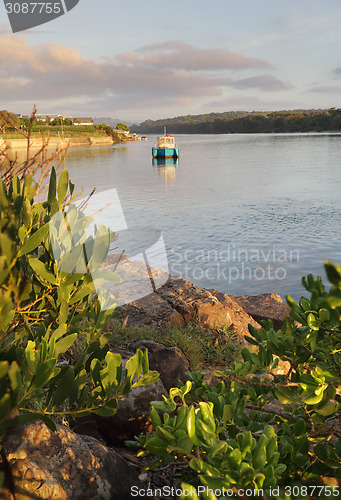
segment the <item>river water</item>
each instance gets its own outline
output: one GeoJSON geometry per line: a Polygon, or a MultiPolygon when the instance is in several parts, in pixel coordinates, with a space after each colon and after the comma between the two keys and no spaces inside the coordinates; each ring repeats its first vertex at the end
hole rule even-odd
{"type": "Polygon", "coordinates": [[[146,141],[109,146],[71,148],[67,154],[66,165],[77,188],[84,187],[84,196],[96,186],[96,210],[115,200],[114,207],[109,207],[97,215],[97,221],[109,225],[113,230],[124,229],[123,212],[127,227],[158,228],[162,233],[167,252],[169,273],[181,276],[198,285],[236,295],[275,292],[284,297],[289,294],[296,298],[305,293],[300,283],[301,277],[309,273],[324,276],[323,263],[325,259],[341,264],[341,134],[273,134],[235,135],[177,135],[176,140],[180,150],[180,158],[177,164],[158,166],[152,164],[151,150],[155,137],[150,135],[146,141]],[[122,213],[117,207],[118,199],[122,213]]]}

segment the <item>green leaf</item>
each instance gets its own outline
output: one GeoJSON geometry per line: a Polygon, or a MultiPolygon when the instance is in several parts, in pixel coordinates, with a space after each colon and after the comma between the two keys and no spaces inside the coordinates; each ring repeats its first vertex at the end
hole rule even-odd
{"type": "Polygon", "coordinates": [[[228,404],[224,406],[223,411],[223,418],[224,422],[229,422],[233,421],[235,415],[235,411],[231,405],[228,404]]]}
{"type": "Polygon", "coordinates": [[[52,205],[56,198],[56,172],[54,167],[53,166],[51,170],[50,179],[48,193],[47,201],[50,206],[52,205]]]}
{"type": "Polygon", "coordinates": [[[148,440],[145,446],[151,453],[157,456],[165,456],[169,454],[167,449],[168,445],[167,441],[158,437],[152,437],[152,438],[148,440]]]}
{"type": "Polygon", "coordinates": [[[181,483],[181,491],[184,493],[180,495],[180,500],[188,500],[189,498],[192,500],[200,500],[199,496],[197,495],[196,490],[193,486],[186,483],[181,483]],[[187,495],[190,494],[190,496],[187,495]]]}
{"type": "Polygon", "coordinates": [[[307,405],[313,405],[317,404],[322,400],[323,396],[323,392],[322,390],[320,394],[317,394],[314,392],[307,394],[303,399],[304,403],[307,405]]]}
{"type": "Polygon", "coordinates": [[[305,421],[301,418],[294,424],[293,431],[296,436],[299,436],[305,433],[306,431],[306,426],[305,421]]]}
{"type": "Polygon", "coordinates": [[[264,467],[267,461],[267,457],[266,446],[268,441],[267,437],[263,434],[260,438],[253,452],[253,460],[252,458],[253,467],[257,470],[262,470],[264,467]]]}
{"type": "Polygon", "coordinates": [[[341,287],[341,266],[332,264],[330,261],[326,260],[325,263],[325,268],[328,278],[331,283],[335,285],[339,288],[341,287]]]}
{"type": "Polygon", "coordinates": [[[3,395],[0,400],[0,422],[8,417],[11,411],[11,397],[9,393],[7,393],[3,395]]]}
{"type": "Polygon", "coordinates": [[[109,229],[102,225],[98,227],[94,240],[93,248],[91,255],[87,256],[90,261],[90,268],[91,272],[95,271],[104,261],[107,256],[109,249],[111,241],[110,229],[109,229]]]}
{"type": "Polygon", "coordinates": [[[198,446],[200,443],[198,438],[196,434],[196,428],[195,423],[196,419],[195,410],[193,406],[191,406],[188,412],[186,425],[187,423],[187,431],[190,438],[194,444],[198,446]]]}
{"type": "Polygon", "coordinates": [[[5,208],[8,206],[9,200],[8,202],[7,191],[5,185],[2,179],[0,177],[0,206],[5,208]]]}
{"type": "Polygon", "coordinates": [[[26,359],[28,366],[32,373],[35,375],[38,364],[39,355],[36,349],[36,347],[35,342],[29,340],[25,351],[26,359]]]}
{"type": "Polygon", "coordinates": [[[69,310],[68,307],[68,304],[66,300],[62,300],[59,313],[59,323],[60,325],[68,323],[67,322],[69,310]]]}
{"type": "Polygon", "coordinates": [[[276,391],[276,396],[278,400],[281,404],[289,404],[296,403],[297,401],[294,394],[290,388],[289,388],[284,387],[279,390],[276,391]]]}
{"type": "Polygon", "coordinates": [[[338,411],[339,405],[338,403],[330,403],[318,409],[314,409],[319,415],[328,416],[329,416],[336,413],[338,411]]]}
{"type": "Polygon", "coordinates": [[[213,414],[213,404],[212,402],[208,403],[204,402],[199,402],[200,411],[203,422],[209,427],[211,431],[215,432],[216,427],[215,420],[213,414]]]}
{"type": "Polygon", "coordinates": [[[326,309],[320,309],[319,312],[319,320],[322,322],[329,322],[330,320],[330,311],[326,309]]]}
{"type": "Polygon", "coordinates": [[[49,359],[38,366],[35,376],[31,384],[30,389],[30,393],[37,391],[41,388],[46,385],[49,380],[53,375],[57,360],[55,359],[49,359]]]}
{"type": "Polygon", "coordinates": [[[101,379],[101,374],[100,376],[101,368],[101,364],[99,360],[95,358],[96,359],[93,359],[91,363],[90,368],[91,377],[93,381],[96,386],[101,386],[102,388],[101,379]]]}
{"type": "Polygon", "coordinates": [[[241,467],[240,466],[242,459],[242,455],[239,449],[237,448],[236,448],[227,455],[227,460],[231,468],[237,470],[241,467]]]}
{"type": "Polygon", "coordinates": [[[143,386],[152,384],[159,380],[159,372],[155,371],[151,371],[146,374],[140,377],[138,381],[132,385],[133,388],[143,386]]]}
{"type": "Polygon", "coordinates": [[[275,469],[275,471],[274,471],[276,476],[281,476],[286,469],[287,468],[286,465],[282,464],[278,465],[275,469]]]}
{"type": "Polygon", "coordinates": [[[89,285],[85,285],[76,292],[72,297],[69,302],[69,305],[72,305],[80,301],[86,297],[92,294],[94,291],[93,287],[89,285]]]}
{"type": "Polygon", "coordinates": [[[97,287],[101,286],[101,282],[109,281],[112,282],[121,283],[122,279],[116,274],[110,271],[104,270],[94,270],[96,271],[91,271],[91,275],[96,287],[97,287]]]}
{"type": "Polygon", "coordinates": [[[158,426],[162,426],[162,422],[160,417],[158,413],[155,409],[156,408],[152,407],[150,413],[150,415],[154,431],[158,426]]]}
{"type": "Polygon", "coordinates": [[[0,364],[0,380],[4,378],[7,374],[10,366],[8,361],[7,360],[5,361],[1,361],[0,364]]]}
{"type": "Polygon", "coordinates": [[[75,334],[71,334],[64,337],[60,340],[56,341],[55,346],[54,352],[54,356],[58,358],[61,354],[66,353],[68,350],[74,343],[77,338],[77,333],[73,333],[75,334]]]}
{"type": "Polygon", "coordinates": [[[77,374],[75,377],[72,389],[69,396],[69,402],[70,408],[80,397],[80,395],[85,385],[87,378],[87,373],[85,369],[81,369],[77,374]]]}
{"type": "Polygon", "coordinates": [[[296,308],[298,307],[296,301],[289,295],[287,295],[286,298],[287,304],[288,304],[290,308],[296,308]]]}
{"type": "Polygon", "coordinates": [[[315,330],[313,331],[318,331],[319,329],[319,323],[318,321],[313,313],[310,313],[307,318],[307,323],[310,329],[315,330]]]}
{"type": "Polygon", "coordinates": [[[100,416],[107,417],[112,416],[116,413],[117,409],[117,401],[116,399],[112,399],[102,407],[97,410],[94,411],[95,414],[100,416]]]}
{"type": "Polygon", "coordinates": [[[69,177],[68,170],[64,169],[61,174],[59,178],[58,185],[58,191],[57,189],[58,195],[58,200],[60,205],[62,204],[64,200],[68,190],[69,184],[69,177]]]}
{"type": "Polygon", "coordinates": [[[48,270],[43,262],[34,257],[28,259],[29,264],[36,274],[38,278],[41,278],[46,281],[54,285],[58,284],[58,281],[53,273],[48,270]]]}
{"type": "Polygon", "coordinates": [[[158,426],[156,432],[156,436],[160,437],[160,438],[164,439],[170,443],[174,444],[175,442],[175,436],[166,430],[161,426],[158,426]]]}
{"type": "Polygon", "coordinates": [[[48,234],[49,232],[49,224],[47,223],[41,227],[31,236],[29,238],[21,247],[19,251],[18,256],[22,256],[27,254],[31,252],[35,249],[41,244],[48,234]]]}
{"type": "Polygon", "coordinates": [[[15,405],[19,397],[21,388],[21,374],[19,366],[17,362],[12,362],[9,370],[8,371],[8,375],[10,380],[11,386],[11,390],[13,399],[12,403],[15,405]]]}
{"type": "Polygon", "coordinates": [[[52,410],[54,411],[68,398],[72,391],[74,380],[74,371],[71,366],[67,366],[63,373],[60,377],[59,382],[54,394],[52,405],[52,410]]]}

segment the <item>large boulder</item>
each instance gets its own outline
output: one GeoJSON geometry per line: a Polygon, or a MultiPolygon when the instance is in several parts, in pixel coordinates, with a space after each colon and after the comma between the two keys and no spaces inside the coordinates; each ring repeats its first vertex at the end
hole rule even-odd
{"type": "Polygon", "coordinates": [[[251,315],[246,312],[240,304],[236,301],[234,297],[218,291],[214,289],[209,289],[210,293],[223,305],[230,310],[230,312],[233,318],[233,323],[232,327],[234,332],[242,338],[249,334],[248,325],[250,324],[256,328],[260,328],[259,324],[251,315]]]}
{"type": "MultiPolygon", "coordinates": [[[[248,333],[248,324],[252,323],[255,327],[259,327],[258,323],[249,315],[245,312],[239,304],[227,295],[213,290],[208,290],[194,285],[185,279],[169,276],[168,281],[148,295],[118,308],[122,318],[127,320],[127,326],[140,326],[161,327],[167,325],[183,324],[194,319],[198,320],[201,325],[212,330],[218,330],[224,328],[230,328],[242,339],[244,335],[248,333]]],[[[136,263],[125,262],[126,268],[129,264],[135,269],[136,263]]],[[[125,301],[121,295],[120,300],[125,301]]]]}
{"type": "Polygon", "coordinates": [[[243,296],[237,297],[231,296],[231,298],[237,302],[243,309],[247,313],[258,322],[269,319],[273,322],[274,329],[276,330],[280,329],[283,325],[284,318],[289,315],[290,307],[282,302],[281,296],[273,293],[267,293],[254,296],[243,296]]]}
{"type": "MultiPolygon", "coordinates": [[[[7,457],[14,483],[15,495],[16,500],[38,499],[59,500],[82,500],[86,498],[94,500],[119,500],[131,498],[131,487],[141,484],[134,469],[116,452],[100,443],[92,437],[77,435],[67,427],[59,426],[57,432],[52,432],[41,420],[27,425],[15,428],[6,435],[3,444],[3,451],[7,457]]],[[[2,498],[9,500],[13,499],[12,493],[5,487],[2,491],[2,498]]]]}
{"type": "Polygon", "coordinates": [[[186,373],[190,368],[189,362],[183,352],[178,347],[168,347],[150,340],[141,340],[143,341],[133,343],[130,347],[135,350],[139,349],[143,350],[147,348],[148,350],[149,365],[151,370],[155,370],[159,372],[161,381],[166,389],[169,390],[173,387],[177,386],[178,381],[186,382],[187,378],[186,373]]]}

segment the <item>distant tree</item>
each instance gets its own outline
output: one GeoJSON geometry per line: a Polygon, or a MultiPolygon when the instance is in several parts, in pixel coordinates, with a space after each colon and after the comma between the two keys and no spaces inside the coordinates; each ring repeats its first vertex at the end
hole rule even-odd
{"type": "Polygon", "coordinates": [[[20,122],[18,117],[13,113],[6,110],[2,110],[0,116],[0,132],[4,133],[7,130],[15,130],[15,127],[20,128],[20,122]]]}
{"type": "Polygon", "coordinates": [[[21,130],[22,129],[24,129],[29,127],[30,123],[30,119],[28,118],[20,118],[19,121],[21,130]]]}
{"type": "Polygon", "coordinates": [[[71,119],[67,118],[65,119],[64,120],[64,125],[68,126],[72,126],[73,124],[71,119]]]}
{"type": "Polygon", "coordinates": [[[120,142],[120,138],[118,133],[110,126],[105,124],[100,124],[96,126],[96,128],[97,130],[104,131],[106,134],[107,135],[111,136],[114,142],[120,142]]]}
{"type": "Polygon", "coordinates": [[[61,126],[63,122],[64,124],[62,117],[57,117],[53,119],[50,123],[50,125],[55,126],[61,126]]]}
{"type": "Polygon", "coordinates": [[[129,128],[126,124],[122,123],[118,123],[116,126],[117,131],[118,130],[121,130],[129,132],[130,129],[129,128]]]}

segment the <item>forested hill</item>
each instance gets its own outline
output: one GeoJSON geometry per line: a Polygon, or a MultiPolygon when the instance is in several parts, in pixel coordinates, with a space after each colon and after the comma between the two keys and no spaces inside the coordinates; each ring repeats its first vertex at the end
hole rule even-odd
{"type": "Polygon", "coordinates": [[[204,134],[235,133],[269,133],[280,132],[341,131],[341,109],[332,108],[325,110],[300,110],[268,112],[246,112],[242,111],[181,116],[173,118],[162,119],[157,121],[147,120],[138,125],[131,126],[131,131],[142,134],[153,133],[160,135],[166,126],[168,132],[173,134],[177,133],[204,134]]]}

